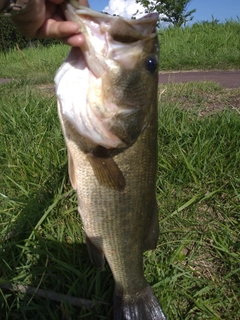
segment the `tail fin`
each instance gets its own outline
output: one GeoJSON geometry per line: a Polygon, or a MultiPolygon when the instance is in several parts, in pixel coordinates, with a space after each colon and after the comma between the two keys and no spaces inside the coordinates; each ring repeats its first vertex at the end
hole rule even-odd
{"type": "Polygon", "coordinates": [[[162,310],[150,286],[139,292],[134,296],[124,296],[115,291],[114,296],[114,320],[166,320],[166,318],[162,311],[162,310]]]}

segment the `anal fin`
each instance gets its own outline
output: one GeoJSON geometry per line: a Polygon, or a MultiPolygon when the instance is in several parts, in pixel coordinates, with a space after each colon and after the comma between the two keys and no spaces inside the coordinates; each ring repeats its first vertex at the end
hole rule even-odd
{"type": "Polygon", "coordinates": [[[87,157],[93,169],[95,175],[100,184],[101,185],[111,189],[116,189],[114,190],[122,191],[125,189],[126,183],[124,176],[120,169],[116,163],[113,159],[108,153],[107,149],[104,148],[99,146],[96,149],[93,153],[89,153],[88,152],[87,157]]]}
{"type": "Polygon", "coordinates": [[[98,268],[102,270],[104,270],[105,260],[104,256],[103,251],[96,247],[88,237],[86,237],[86,243],[88,251],[89,256],[94,265],[98,268]]]}
{"type": "Polygon", "coordinates": [[[144,251],[151,250],[155,249],[157,245],[158,241],[159,233],[159,228],[158,213],[157,202],[154,209],[154,211],[152,214],[147,236],[144,242],[144,251]]]}

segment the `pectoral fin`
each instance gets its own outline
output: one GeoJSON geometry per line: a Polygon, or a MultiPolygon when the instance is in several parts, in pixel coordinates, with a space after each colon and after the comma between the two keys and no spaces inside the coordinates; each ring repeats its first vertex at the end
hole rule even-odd
{"type": "Polygon", "coordinates": [[[114,189],[119,191],[123,191],[125,188],[126,182],[122,172],[116,163],[113,159],[108,153],[107,149],[106,149],[102,147],[97,147],[95,151],[93,153],[89,153],[88,152],[87,157],[93,169],[95,175],[100,184],[101,185],[111,189],[114,189]]]}

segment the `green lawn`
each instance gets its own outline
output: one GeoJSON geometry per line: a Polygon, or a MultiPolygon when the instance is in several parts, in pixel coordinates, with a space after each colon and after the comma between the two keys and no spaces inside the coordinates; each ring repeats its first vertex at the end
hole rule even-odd
{"type": "MultiPolygon", "coordinates": [[[[54,73],[68,52],[66,46],[54,46],[48,49],[43,48],[23,50],[24,60],[18,51],[0,57],[0,77],[15,77],[14,81],[0,87],[0,275],[0,319],[48,319],[111,319],[113,282],[110,270],[99,271],[90,262],[85,245],[81,221],[77,211],[77,201],[68,179],[66,150],[58,119],[52,81],[54,73]],[[30,294],[21,293],[19,286],[14,292],[2,287],[7,284],[26,285],[59,293],[96,301],[96,307],[92,310],[85,308],[79,309],[65,302],[59,303],[30,294]]],[[[159,156],[158,177],[156,189],[159,208],[160,237],[157,249],[144,254],[145,274],[169,319],[215,319],[238,320],[240,316],[240,227],[239,223],[240,203],[240,89],[225,89],[215,83],[202,82],[159,86],[159,156]]],[[[163,63],[168,58],[163,50],[162,57],[163,63]]],[[[206,67],[207,63],[199,65],[202,70],[206,67]]],[[[235,53],[235,62],[240,57],[235,53]]]]}
{"type": "Polygon", "coordinates": [[[238,21],[228,21],[222,24],[212,23],[207,23],[195,24],[191,27],[179,28],[173,28],[160,30],[159,34],[159,38],[161,49],[161,64],[160,66],[162,70],[175,70],[210,69],[240,69],[240,20],[238,21]]]}

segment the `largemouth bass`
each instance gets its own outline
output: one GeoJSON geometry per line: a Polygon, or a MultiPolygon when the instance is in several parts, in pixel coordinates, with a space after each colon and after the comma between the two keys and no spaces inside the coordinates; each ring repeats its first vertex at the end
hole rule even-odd
{"type": "Polygon", "coordinates": [[[88,251],[91,259],[97,267],[104,268],[104,256],[111,269],[115,281],[114,304],[114,319],[148,320],[152,319],[163,320],[165,317],[158,302],[144,276],[143,267],[143,252],[156,247],[158,236],[158,217],[155,190],[157,163],[157,122],[158,56],[158,44],[156,30],[157,14],[150,14],[138,20],[131,20],[98,13],[71,0],[63,5],[66,18],[79,23],[79,29],[85,36],[87,42],[79,48],[72,48],[69,55],[55,76],[56,91],[58,100],[58,112],[68,152],[69,175],[72,186],[76,190],[78,199],[78,209],[83,223],[88,251]]]}

